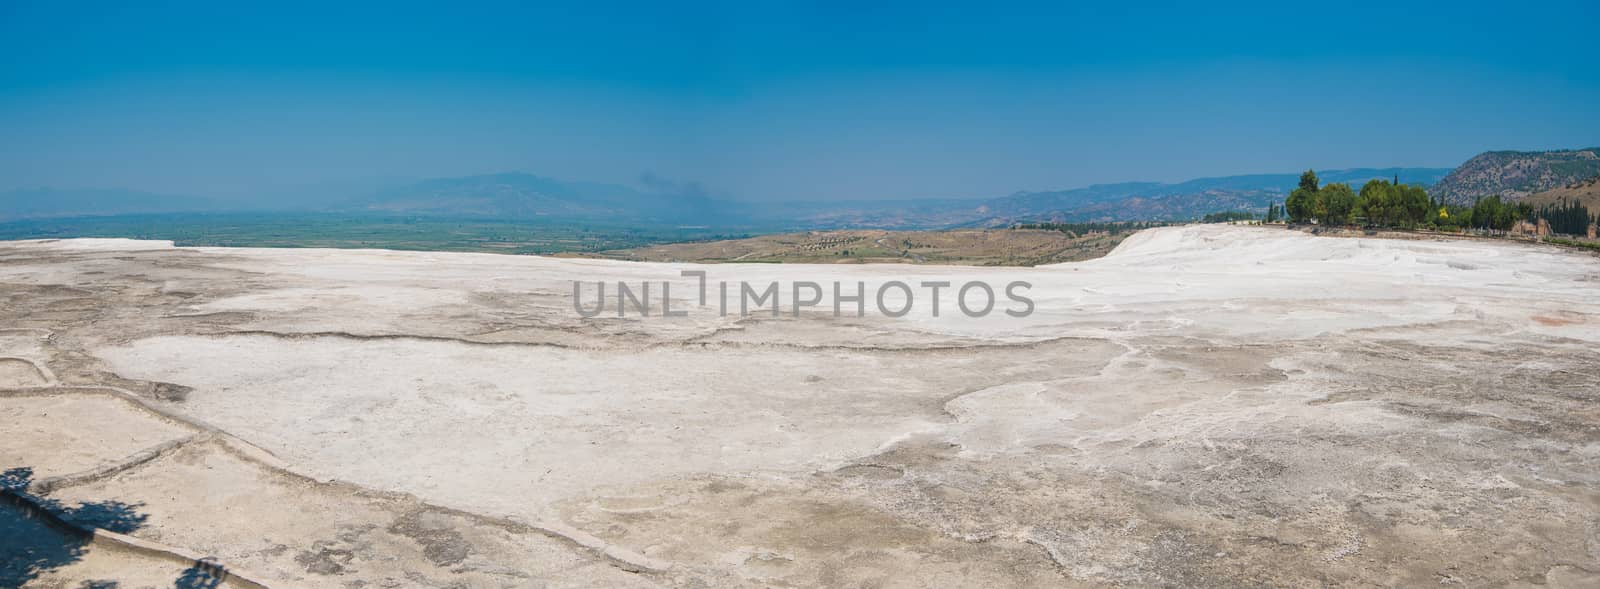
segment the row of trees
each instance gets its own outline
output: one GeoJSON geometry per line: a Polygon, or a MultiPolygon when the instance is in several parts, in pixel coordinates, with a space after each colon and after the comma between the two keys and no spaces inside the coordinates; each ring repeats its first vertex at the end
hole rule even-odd
{"type": "Polygon", "coordinates": [[[1591,214],[1584,205],[1578,202],[1562,199],[1557,202],[1543,206],[1533,213],[1533,217],[1547,219],[1552,232],[1576,235],[1585,235],[1591,220],[1591,214]]]}
{"type": "MultiPolygon", "coordinates": [[[[1271,203],[1264,217],[1264,222],[1318,223],[1326,225],[1347,225],[1359,223],[1371,226],[1414,228],[1424,227],[1451,230],[1463,228],[1508,232],[1521,220],[1536,224],[1542,219],[1548,222],[1551,232],[1584,235],[1591,221],[1590,213],[1582,204],[1565,200],[1536,209],[1526,203],[1509,203],[1496,195],[1477,200],[1471,207],[1456,206],[1431,198],[1422,186],[1380,179],[1368,180],[1357,193],[1347,183],[1334,183],[1323,186],[1314,171],[1308,170],[1300,176],[1298,185],[1283,204],[1271,203]]],[[[1159,225],[1155,223],[1035,223],[1014,226],[1020,229],[1058,230],[1079,235],[1100,230],[1112,234],[1159,225]]],[[[1254,213],[1239,211],[1207,213],[1200,222],[1211,223],[1258,219],[1254,213]]]]}
{"type": "MultiPolygon", "coordinates": [[[[1303,223],[1315,220],[1320,223],[1332,225],[1346,225],[1360,219],[1375,225],[1413,227],[1430,222],[1436,218],[1440,209],[1422,187],[1379,179],[1369,180],[1357,194],[1347,183],[1337,183],[1321,186],[1314,171],[1308,170],[1301,175],[1298,187],[1292,191],[1282,208],[1289,222],[1303,223]]],[[[1269,221],[1276,221],[1276,207],[1269,207],[1269,221]]]]}
{"type": "Polygon", "coordinates": [[[1470,207],[1454,206],[1431,198],[1423,187],[1378,179],[1370,180],[1355,194],[1347,184],[1337,183],[1321,186],[1313,170],[1302,174],[1297,188],[1290,194],[1283,207],[1269,206],[1267,221],[1276,221],[1281,211],[1287,221],[1297,223],[1316,222],[1329,225],[1346,225],[1360,220],[1369,225],[1413,228],[1417,227],[1466,228],[1501,231],[1510,230],[1519,220],[1535,223],[1542,218],[1549,222],[1553,232],[1583,235],[1590,221],[1589,212],[1581,205],[1563,202],[1536,210],[1527,203],[1507,203],[1497,195],[1479,199],[1470,207]]]}
{"type": "Polygon", "coordinates": [[[1218,223],[1238,221],[1250,221],[1258,219],[1255,213],[1244,211],[1225,211],[1205,214],[1201,220],[1202,223],[1218,223]]]}
{"type": "Polygon", "coordinates": [[[1503,201],[1498,194],[1476,200],[1472,207],[1446,207],[1440,225],[1447,227],[1460,226],[1469,228],[1502,231],[1510,230],[1519,220],[1537,221],[1532,207],[1526,203],[1508,203],[1503,201]]]}

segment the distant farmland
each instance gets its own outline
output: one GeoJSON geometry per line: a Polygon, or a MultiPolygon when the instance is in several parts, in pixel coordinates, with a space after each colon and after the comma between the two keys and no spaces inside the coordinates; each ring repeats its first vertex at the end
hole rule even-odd
{"type": "Polygon", "coordinates": [[[23,220],[0,224],[0,240],[105,237],[170,240],[179,246],[343,248],[542,254],[566,252],[595,252],[674,242],[748,237],[749,233],[725,233],[703,227],[647,226],[620,227],[596,223],[448,219],[421,217],[314,214],[167,214],[23,220]]]}

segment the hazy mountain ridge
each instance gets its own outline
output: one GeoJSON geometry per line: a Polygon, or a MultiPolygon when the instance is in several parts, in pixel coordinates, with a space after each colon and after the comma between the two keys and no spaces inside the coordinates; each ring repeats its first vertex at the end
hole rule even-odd
{"type": "Polygon", "coordinates": [[[836,229],[855,228],[907,229],[942,228],[967,223],[982,216],[983,201],[979,199],[911,199],[905,200],[851,201],[790,201],[771,203],[730,202],[726,204],[743,218],[756,222],[799,229],[828,228],[836,229]]]}
{"type": "Polygon", "coordinates": [[[499,174],[431,179],[351,200],[336,209],[347,212],[515,219],[551,219],[625,221],[702,225],[752,226],[797,229],[847,227],[937,227],[970,220],[979,201],[954,199],[759,202],[715,199],[702,195],[641,190],[617,184],[569,182],[523,173],[499,174]]]}
{"type": "Polygon", "coordinates": [[[524,173],[497,174],[429,179],[406,186],[378,191],[372,195],[351,200],[335,209],[347,212],[497,218],[543,218],[629,220],[662,222],[689,221],[719,216],[721,208],[711,199],[696,195],[645,192],[623,185],[587,182],[570,182],[524,173]]]}
{"type": "MultiPolygon", "coordinates": [[[[794,216],[818,227],[929,228],[954,227],[997,227],[1019,222],[1058,222],[1165,220],[1186,220],[1221,211],[1239,210],[1264,212],[1270,203],[1280,203],[1298,183],[1299,172],[1275,174],[1256,174],[1202,178],[1175,183],[1139,182],[1104,184],[1059,191],[1019,192],[1003,197],[977,201],[950,200],[878,201],[867,207],[860,203],[821,202],[812,204],[810,215],[794,216]]],[[[1358,168],[1318,171],[1324,182],[1345,182],[1357,186],[1371,179],[1398,179],[1403,183],[1431,185],[1452,170],[1448,168],[1358,168]]]]}
{"type": "MultiPolygon", "coordinates": [[[[326,212],[513,220],[519,219],[758,228],[762,231],[851,228],[922,229],[1002,226],[1016,222],[1073,221],[1187,220],[1214,212],[1233,210],[1264,211],[1270,203],[1280,202],[1298,181],[1298,173],[1258,174],[1202,178],[1175,183],[1135,182],[1095,185],[1069,190],[1016,193],[991,199],[929,199],[857,201],[795,201],[763,202],[715,199],[693,192],[650,191],[618,184],[570,182],[532,174],[506,173],[427,179],[318,207],[326,212]]],[[[128,191],[16,191],[0,196],[0,218],[15,218],[169,212],[210,212],[247,210],[235,203],[128,191]]],[[[1432,184],[1451,170],[1439,168],[1363,168],[1319,171],[1324,182],[1348,182],[1357,185],[1369,179],[1398,177],[1404,183],[1432,184]]]]}
{"type": "Polygon", "coordinates": [[[222,206],[215,200],[189,196],[162,194],[122,189],[69,189],[31,188],[0,192],[0,220],[84,216],[96,216],[151,213],[194,212],[215,210],[222,206]]]}
{"type": "MultiPolygon", "coordinates": [[[[433,179],[355,199],[339,210],[377,213],[508,218],[554,218],[663,221],[679,223],[777,226],[796,228],[930,228],[1001,225],[1020,220],[1108,220],[1185,219],[1223,210],[1265,210],[1269,203],[1280,201],[1299,182],[1297,172],[1200,178],[1177,183],[1135,182],[1093,185],[1070,190],[1014,193],[1000,198],[761,202],[714,199],[700,195],[650,192],[613,184],[567,182],[530,174],[512,173],[433,179]]],[[[1350,182],[1356,185],[1369,179],[1400,177],[1401,182],[1431,184],[1450,171],[1446,168],[1363,168],[1320,172],[1327,182],[1350,182]]]]}
{"type": "Polygon", "coordinates": [[[1265,211],[1269,204],[1282,201],[1287,193],[1281,190],[1247,190],[1214,189],[1190,193],[1144,196],[1130,196],[1114,200],[1092,202],[1079,206],[1057,208],[1047,212],[995,217],[985,220],[983,225],[998,226],[1019,222],[1090,222],[1194,219],[1210,212],[1235,211],[1265,211]]]}
{"type": "Polygon", "coordinates": [[[1429,193],[1451,203],[1466,205],[1486,196],[1499,195],[1508,200],[1520,200],[1534,193],[1561,187],[1600,175],[1600,148],[1533,152],[1507,151],[1489,151],[1471,158],[1439,181],[1429,193]]]}

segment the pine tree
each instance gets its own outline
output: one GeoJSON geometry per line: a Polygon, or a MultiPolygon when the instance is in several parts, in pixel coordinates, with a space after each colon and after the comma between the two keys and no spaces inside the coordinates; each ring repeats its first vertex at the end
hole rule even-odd
{"type": "Polygon", "coordinates": [[[1313,170],[1307,169],[1300,177],[1298,187],[1312,193],[1319,191],[1319,179],[1313,170]]]}

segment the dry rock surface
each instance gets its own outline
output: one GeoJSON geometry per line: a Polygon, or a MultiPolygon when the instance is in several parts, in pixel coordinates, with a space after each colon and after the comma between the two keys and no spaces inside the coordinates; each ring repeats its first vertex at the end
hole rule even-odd
{"type": "Polygon", "coordinates": [[[155,241],[81,240],[0,243],[0,447],[9,497],[25,495],[76,527],[105,529],[130,542],[82,538],[44,526],[22,503],[5,503],[2,585],[324,587],[1097,586],[1600,586],[1600,257],[1519,243],[1319,237],[1280,229],[1210,225],[1144,230],[1100,260],[1023,269],[884,265],[696,265],[417,252],[179,248],[155,241]],[[889,281],[1029,282],[1035,312],[973,318],[957,311],[954,288],[942,290],[937,317],[922,287],[906,317],[877,314],[871,293],[889,281]],[[582,318],[573,306],[575,280],[592,308],[595,281],[652,284],[654,314],[582,318]],[[738,282],[780,285],[783,313],[737,314],[738,282]],[[867,288],[866,316],[833,316],[831,283],[867,288]],[[822,303],[791,313],[790,285],[800,280],[824,284],[822,303]],[[186,557],[226,566],[227,575],[207,581],[186,557]],[[660,317],[661,282],[687,317],[660,317]],[[711,288],[704,307],[686,270],[705,270],[711,288]],[[732,282],[729,316],[718,314],[720,281],[732,282]]]}

